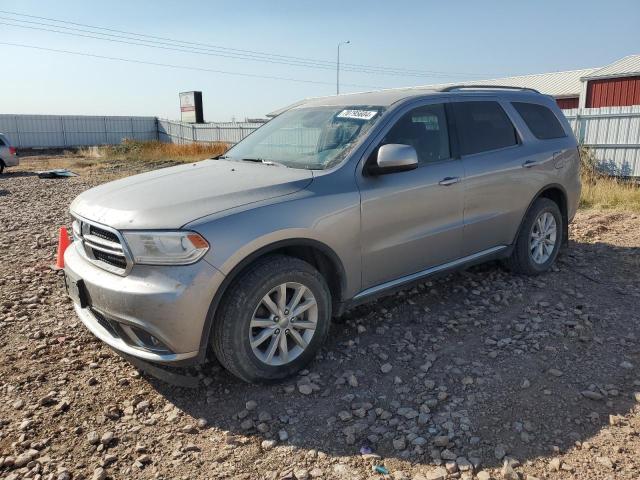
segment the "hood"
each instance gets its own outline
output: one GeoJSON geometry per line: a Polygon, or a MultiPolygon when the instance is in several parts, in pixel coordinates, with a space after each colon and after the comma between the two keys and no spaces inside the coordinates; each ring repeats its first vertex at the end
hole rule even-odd
{"type": "Polygon", "coordinates": [[[207,160],[200,162],[156,170],[100,185],[81,194],[73,201],[70,208],[72,213],[117,229],[175,229],[201,217],[251,203],[290,194],[303,189],[311,183],[313,176],[311,171],[258,163],[221,160],[207,160]]]}

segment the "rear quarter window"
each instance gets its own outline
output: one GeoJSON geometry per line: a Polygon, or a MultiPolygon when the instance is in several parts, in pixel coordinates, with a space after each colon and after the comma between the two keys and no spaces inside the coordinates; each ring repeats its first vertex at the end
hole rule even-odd
{"type": "Polygon", "coordinates": [[[0,138],[0,146],[6,146],[6,144],[3,138],[1,136],[0,138]]]}
{"type": "Polygon", "coordinates": [[[522,102],[513,102],[512,104],[524,121],[530,130],[536,138],[543,140],[566,137],[566,134],[555,114],[547,107],[537,104],[522,102]]]}

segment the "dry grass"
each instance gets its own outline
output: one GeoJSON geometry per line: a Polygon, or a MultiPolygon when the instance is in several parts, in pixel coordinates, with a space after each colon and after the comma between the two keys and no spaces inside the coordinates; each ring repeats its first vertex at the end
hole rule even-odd
{"type": "Polygon", "coordinates": [[[596,162],[591,152],[583,148],[581,153],[582,165],[581,173],[582,187],[582,191],[580,201],[580,208],[628,210],[640,212],[640,186],[633,181],[609,176],[599,172],[596,167],[596,162]]]}
{"type": "Polygon", "coordinates": [[[79,152],[82,157],[106,160],[132,160],[145,162],[164,161],[192,162],[217,156],[223,154],[230,147],[226,144],[221,142],[213,143],[171,144],[155,141],[137,141],[125,140],[122,144],[111,146],[90,147],[79,152]]]}

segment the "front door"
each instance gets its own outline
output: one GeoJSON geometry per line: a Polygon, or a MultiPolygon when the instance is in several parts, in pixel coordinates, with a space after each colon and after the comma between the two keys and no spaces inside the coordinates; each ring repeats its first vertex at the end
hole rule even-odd
{"type": "MultiPolygon", "coordinates": [[[[445,103],[432,103],[411,109],[405,113],[391,126],[377,146],[391,143],[412,145],[418,154],[419,166],[414,170],[370,176],[363,173],[358,180],[361,196],[361,235],[363,272],[362,281],[365,289],[440,265],[460,257],[462,248],[463,214],[463,183],[464,173],[461,159],[452,159],[445,103]]],[[[375,162],[376,149],[368,161],[375,162]]]]}

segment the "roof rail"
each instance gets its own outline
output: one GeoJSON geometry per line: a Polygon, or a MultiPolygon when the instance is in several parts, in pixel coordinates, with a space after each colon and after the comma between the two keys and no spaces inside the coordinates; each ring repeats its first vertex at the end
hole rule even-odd
{"type": "Polygon", "coordinates": [[[439,90],[441,92],[447,92],[456,90],[467,89],[504,89],[513,90],[530,91],[536,93],[541,93],[537,90],[532,88],[511,86],[499,85],[463,85],[456,85],[445,87],[439,90]]]}

